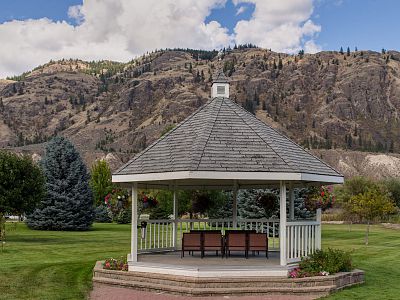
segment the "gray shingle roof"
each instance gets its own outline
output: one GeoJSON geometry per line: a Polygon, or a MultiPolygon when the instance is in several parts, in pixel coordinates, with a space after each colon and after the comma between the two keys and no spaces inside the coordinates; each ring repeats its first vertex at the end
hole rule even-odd
{"type": "Polygon", "coordinates": [[[223,71],[219,71],[216,76],[214,76],[213,84],[214,83],[228,83],[228,79],[225,75],[223,71]]]}
{"type": "Polygon", "coordinates": [[[273,172],[302,173],[337,176],[342,175],[292,141],[261,121],[241,107],[227,98],[218,98],[213,99],[181,123],[173,130],[152,144],[117,171],[114,175],[137,174],[187,171],[273,172]]]}

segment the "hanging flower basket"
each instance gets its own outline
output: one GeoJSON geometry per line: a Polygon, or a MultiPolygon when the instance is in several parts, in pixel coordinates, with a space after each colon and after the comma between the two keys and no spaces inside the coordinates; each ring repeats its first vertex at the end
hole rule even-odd
{"type": "Polygon", "coordinates": [[[320,207],[323,212],[327,209],[332,208],[335,201],[335,197],[333,193],[333,189],[332,186],[322,186],[318,189],[319,188],[312,188],[306,197],[305,202],[305,207],[310,211],[314,211],[320,207]]]}
{"type": "Polygon", "coordinates": [[[278,198],[274,193],[269,192],[267,193],[263,193],[258,196],[257,201],[260,206],[264,208],[265,211],[270,212],[270,211],[275,212],[278,208],[279,205],[278,198]]]}
{"type": "Polygon", "coordinates": [[[158,203],[158,199],[157,201],[156,196],[147,195],[144,193],[142,193],[141,196],[141,200],[143,204],[143,208],[153,208],[157,207],[158,203]]]}
{"type": "Polygon", "coordinates": [[[110,193],[106,195],[104,199],[104,203],[113,214],[114,216],[116,215],[123,210],[129,208],[129,199],[127,191],[122,189],[113,189],[110,193]]]}

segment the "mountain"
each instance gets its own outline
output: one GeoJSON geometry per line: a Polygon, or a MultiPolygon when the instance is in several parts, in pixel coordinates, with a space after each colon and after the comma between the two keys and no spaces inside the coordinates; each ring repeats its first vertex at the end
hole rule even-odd
{"type": "Polygon", "coordinates": [[[151,143],[202,105],[209,100],[212,75],[221,68],[229,76],[231,98],[261,119],[322,158],[348,176],[360,174],[376,177],[399,176],[400,144],[400,53],[395,51],[382,52],[360,51],[348,53],[330,52],[290,55],[257,48],[240,47],[219,52],[184,49],[158,51],[144,55],[127,63],[121,63],[109,61],[89,62],[78,60],[51,61],[19,76],[0,81],[0,147],[15,151],[33,153],[40,156],[43,150],[43,143],[56,134],[62,134],[70,138],[77,146],[89,164],[95,159],[107,156],[115,168],[151,143]]]}

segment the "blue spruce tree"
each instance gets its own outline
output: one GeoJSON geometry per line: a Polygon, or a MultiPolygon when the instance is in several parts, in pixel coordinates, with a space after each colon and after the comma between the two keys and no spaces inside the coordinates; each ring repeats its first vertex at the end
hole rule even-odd
{"type": "MultiPolygon", "coordinates": [[[[246,190],[240,190],[238,193],[238,210],[240,218],[251,219],[268,218],[275,217],[279,215],[279,205],[275,208],[271,210],[267,210],[262,206],[258,200],[261,195],[269,194],[274,194],[275,190],[264,189],[266,190],[258,189],[250,189],[246,190]]],[[[278,200],[276,200],[278,204],[278,200]]]]}
{"type": "Polygon", "coordinates": [[[38,207],[28,218],[27,222],[28,226],[34,229],[55,230],[88,230],[93,222],[94,216],[93,199],[92,192],[89,186],[89,175],[87,169],[78,152],[70,141],[63,137],[55,137],[50,141],[46,147],[46,156],[42,159],[41,164],[46,181],[46,195],[38,207]]]}

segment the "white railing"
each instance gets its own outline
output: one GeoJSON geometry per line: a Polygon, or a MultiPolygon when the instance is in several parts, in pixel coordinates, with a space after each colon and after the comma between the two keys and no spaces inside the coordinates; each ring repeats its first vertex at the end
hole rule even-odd
{"type": "Polygon", "coordinates": [[[286,251],[287,255],[287,262],[290,263],[301,261],[301,257],[307,256],[315,252],[316,249],[320,249],[321,245],[320,234],[320,222],[316,221],[299,221],[295,222],[287,222],[286,233],[286,243],[287,247],[286,251]]]}
{"type": "Polygon", "coordinates": [[[184,232],[188,232],[191,230],[221,230],[224,234],[225,230],[236,229],[256,230],[257,232],[268,233],[270,250],[279,250],[279,219],[239,219],[236,225],[234,225],[232,219],[179,219],[175,220],[146,220],[147,225],[143,235],[142,233],[142,229],[138,229],[138,249],[140,253],[147,252],[154,252],[171,250],[180,248],[181,244],[181,239],[184,232]],[[176,236],[176,244],[175,241],[175,234],[176,236]]]}
{"type": "Polygon", "coordinates": [[[153,252],[169,250],[174,250],[174,240],[173,236],[174,228],[174,221],[167,219],[165,220],[146,220],[147,225],[145,230],[138,228],[138,249],[140,253],[147,252],[153,252]]]}

